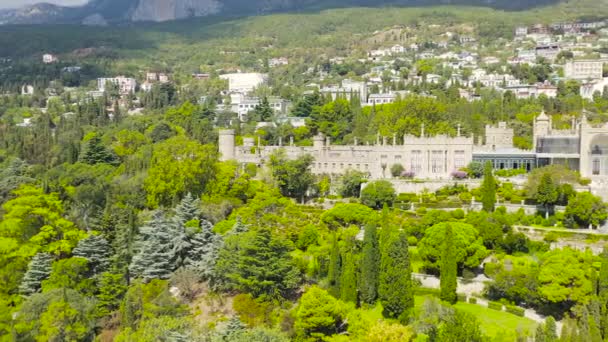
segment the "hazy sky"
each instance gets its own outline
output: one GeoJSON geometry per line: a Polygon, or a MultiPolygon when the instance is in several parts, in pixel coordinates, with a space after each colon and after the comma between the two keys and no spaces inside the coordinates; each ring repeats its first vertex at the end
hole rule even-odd
{"type": "Polygon", "coordinates": [[[0,0],[0,8],[14,8],[36,3],[44,2],[70,6],[75,5],[81,5],[87,2],[87,0],[0,0]]]}

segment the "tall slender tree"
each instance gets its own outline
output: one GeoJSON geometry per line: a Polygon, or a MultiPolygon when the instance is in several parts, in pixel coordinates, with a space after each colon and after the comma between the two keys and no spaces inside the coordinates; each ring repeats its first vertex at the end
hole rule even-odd
{"type": "Polygon", "coordinates": [[[605,339],[608,338],[608,246],[604,246],[603,250],[601,254],[601,260],[598,283],[598,294],[600,306],[601,314],[601,325],[602,335],[605,339]]]}
{"type": "Polygon", "coordinates": [[[357,303],[358,296],[357,291],[357,268],[355,262],[355,256],[352,251],[349,250],[343,254],[342,260],[344,261],[340,278],[340,297],[341,301],[357,303]]]}
{"type": "Polygon", "coordinates": [[[485,165],[484,170],[484,176],[482,185],[481,190],[482,209],[487,212],[492,212],[495,210],[496,196],[496,182],[493,173],[492,164],[489,160],[485,165]]]}
{"type": "Polygon", "coordinates": [[[457,300],[457,296],[456,292],[457,288],[457,258],[453,240],[454,236],[452,226],[448,224],[446,226],[445,239],[443,244],[443,248],[441,256],[440,273],[440,298],[445,301],[454,304],[457,300]]]}
{"type": "Polygon", "coordinates": [[[411,277],[411,270],[408,247],[407,236],[402,230],[398,232],[393,232],[383,244],[381,258],[378,294],[381,302],[384,308],[384,315],[388,317],[398,319],[405,323],[411,310],[414,306],[414,302],[413,289],[411,277]]]}
{"type": "Polygon", "coordinates": [[[341,268],[342,264],[339,243],[338,238],[336,232],[333,233],[332,245],[330,255],[329,266],[328,270],[329,292],[335,297],[339,297],[341,268]]]}
{"type": "Polygon", "coordinates": [[[377,228],[375,224],[370,224],[365,227],[363,246],[363,251],[361,267],[360,294],[361,300],[363,303],[372,304],[376,301],[378,289],[378,281],[380,262],[380,257],[379,242],[377,234],[377,228]]]}

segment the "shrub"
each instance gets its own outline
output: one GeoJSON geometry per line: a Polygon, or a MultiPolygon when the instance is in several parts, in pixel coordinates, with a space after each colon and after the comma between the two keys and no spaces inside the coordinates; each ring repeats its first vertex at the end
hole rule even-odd
{"type": "Polygon", "coordinates": [[[488,308],[491,309],[499,311],[502,311],[503,307],[503,305],[502,303],[494,302],[488,302],[488,308]]]}
{"type": "Polygon", "coordinates": [[[417,199],[417,195],[414,193],[400,193],[397,197],[395,201],[397,202],[404,203],[408,203],[415,202],[417,199]]]}
{"type": "Polygon", "coordinates": [[[470,304],[477,304],[477,298],[473,297],[469,297],[469,300],[468,300],[470,304]]]}
{"type": "Polygon", "coordinates": [[[464,179],[468,177],[468,173],[464,171],[453,171],[451,174],[452,178],[457,179],[464,179]]]}
{"type": "Polygon", "coordinates": [[[468,301],[467,300],[467,298],[465,294],[457,294],[457,301],[464,302],[468,301]]]}
{"type": "Polygon", "coordinates": [[[370,182],[361,192],[361,202],[369,207],[377,209],[382,209],[383,205],[386,204],[391,207],[396,197],[395,191],[391,183],[387,181],[383,180],[378,181],[370,182]]]}
{"type": "Polygon", "coordinates": [[[523,317],[525,316],[525,309],[524,309],[520,307],[509,305],[506,306],[506,311],[513,314],[518,316],[523,317]]]}
{"type": "Polygon", "coordinates": [[[545,234],[545,235],[543,239],[546,243],[552,243],[557,242],[559,237],[557,233],[552,231],[545,234]]]}
{"type": "Polygon", "coordinates": [[[414,236],[409,236],[407,239],[409,247],[410,246],[416,246],[418,242],[418,239],[414,236]]]}
{"type": "Polygon", "coordinates": [[[591,179],[587,178],[582,178],[579,180],[579,184],[583,186],[587,186],[591,184],[591,179]]]}
{"type": "Polygon", "coordinates": [[[473,196],[470,192],[464,192],[459,195],[459,197],[460,201],[464,204],[470,204],[472,200],[473,196]]]}
{"type": "Polygon", "coordinates": [[[399,177],[405,170],[405,168],[400,164],[393,164],[391,167],[390,172],[391,170],[391,175],[394,177],[399,177]]]}
{"type": "Polygon", "coordinates": [[[415,172],[411,171],[405,171],[401,172],[401,177],[404,178],[411,179],[415,177],[415,172]]]}

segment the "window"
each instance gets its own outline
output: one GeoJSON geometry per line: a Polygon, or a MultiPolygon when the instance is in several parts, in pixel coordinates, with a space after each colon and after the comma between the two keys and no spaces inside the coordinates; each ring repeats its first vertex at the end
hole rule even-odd
{"type": "Polygon", "coordinates": [[[443,151],[432,151],[431,162],[431,169],[432,173],[442,173],[443,171],[443,151]]]}
{"type": "Polygon", "coordinates": [[[461,150],[457,150],[455,151],[454,162],[454,166],[457,170],[458,169],[465,167],[465,151],[461,150]]]}
{"type": "Polygon", "coordinates": [[[600,173],[600,160],[598,159],[594,159],[593,161],[593,165],[592,174],[595,175],[599,175],[600,173]]]}
{"type": "Polygon", "coordinates": [[[422,169],[422,151],[418,150],[414,150],[412,151],[411,152],[411,159],[410,170],[416,174],[420,173],[422,169]]]}

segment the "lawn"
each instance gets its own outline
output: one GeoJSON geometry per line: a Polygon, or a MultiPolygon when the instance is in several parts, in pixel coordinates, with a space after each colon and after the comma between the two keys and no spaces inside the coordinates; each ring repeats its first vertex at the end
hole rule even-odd
{"type": "MultiPolygon", "coordinates": [[[[475,315],[479,321],[482,331],[494,341],[516,341],[517,331],[527,332],[527,335],[532,336],[536,327],[536,322],[526,318],[517,316],[507,312],[494,310],[474,304],[459,302],[454,307],[458,309],[475,315]]],[[[425,297],[421,296],[415,296],[416,307],[421,306],[425,297]]]]}

